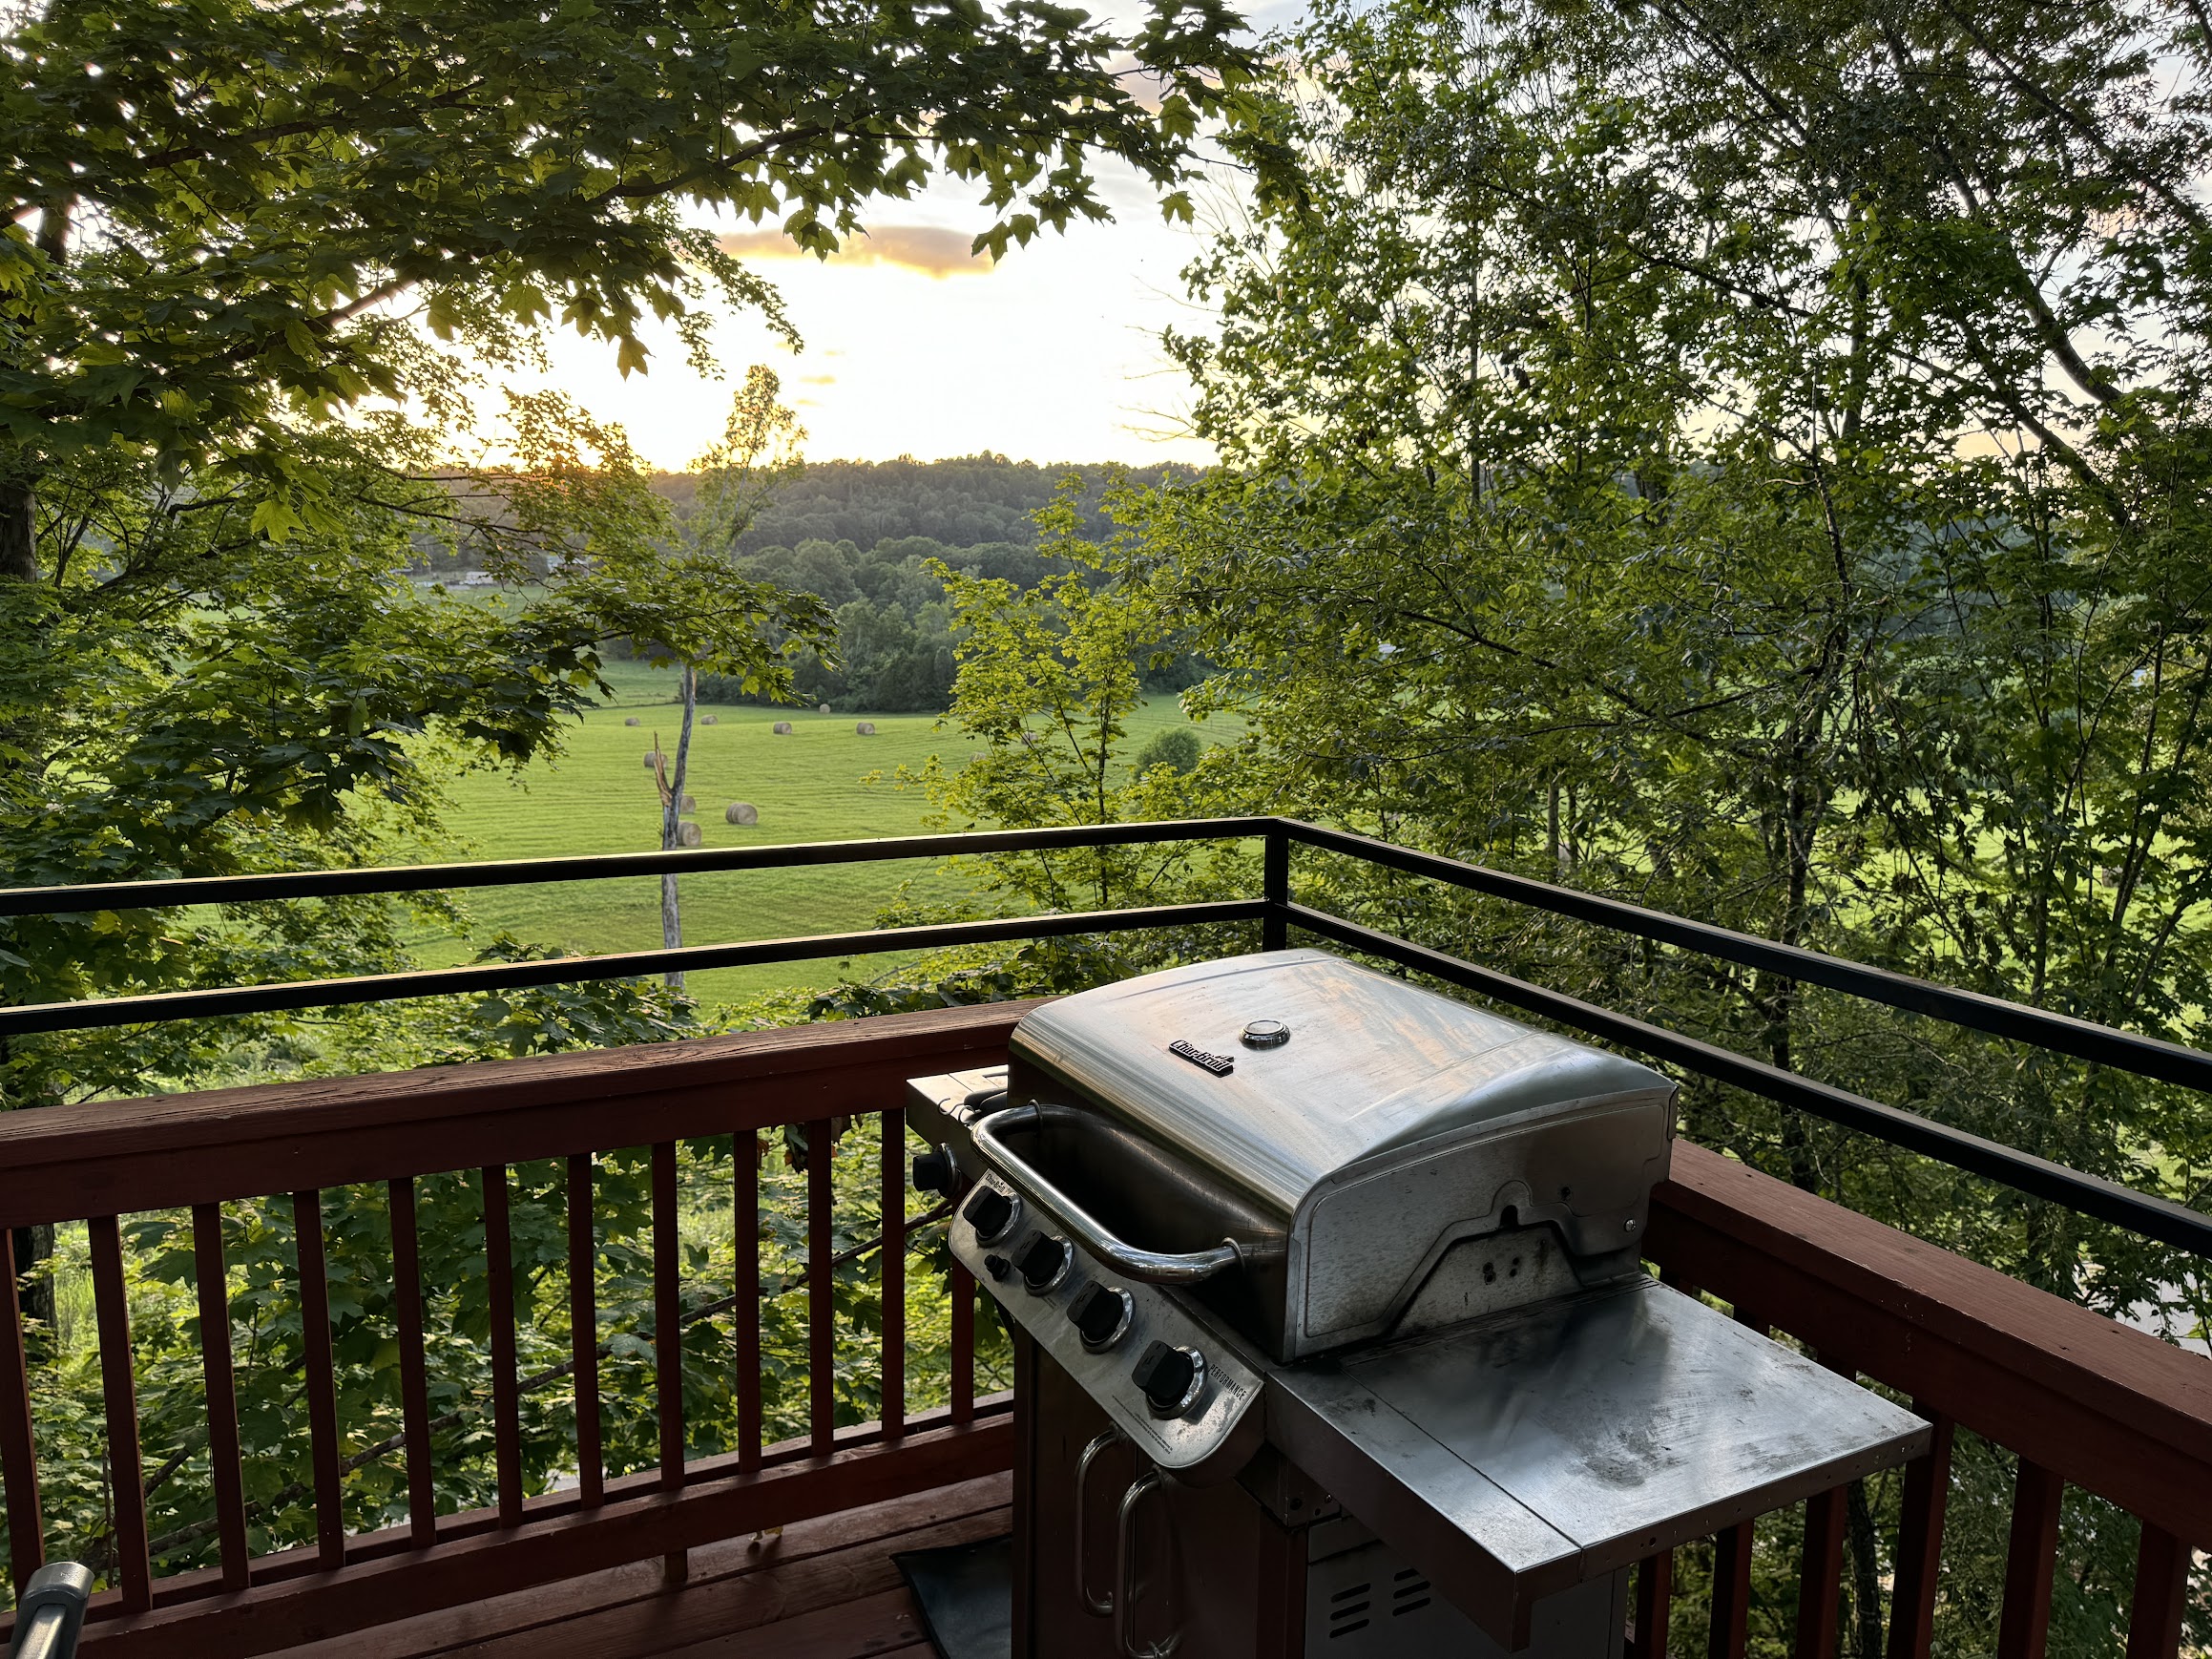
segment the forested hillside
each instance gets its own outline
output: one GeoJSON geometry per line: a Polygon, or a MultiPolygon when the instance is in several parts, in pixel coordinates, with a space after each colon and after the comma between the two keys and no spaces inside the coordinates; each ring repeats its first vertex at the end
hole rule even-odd
{"type": "MultiPolygon", "coordinates": [[[[1046,466],[983,454],[948,461],[833,462],[813,464],[782,489],[737,543],[743,571],[791,591],[818,596],[836,611],[840,662],[833,666],[809,650],[794,662],[794,691],[802,701],[851,711],[938,711],[949,706],[954,668],[954,619],[932,564],[1025,588],[1070,568],[1067,560],[1038,552],[1033,514],[1051,501],[1069,474],[1081,474],[1086,490],[1072,505],[1076,535],[1101,539],[1111,529],[1101,506],[1107,481],[1116,474],[1148,485],[1193,477],[1190,468],[1163,466],[1125,472],[1104,464],[1046,466]]],[[[690,474],[660,474],[654,485],[683,515],[691,508],[695,480],[690,474]]],[[[709,675],[700,687],[710,702],[764,702],[731,681],[709,675]]],[[[1180,663],[1151,677],[1156,688],[1179,688],[1197,676],[1190,664],[1180,663]]]]}
{"type": "MultiPolygon", "coordinates": [[[[1079,474],[1088,485],[1080,511],[1084,535],[1104,534],[1099,500],[1104,481],[1118,470],[1102,463],[1033,463],[989,453],[930,462],[906,458],[878,463],[841,460],[809,463],[798,479],[783,487],[739,540],[740,550],[748,553],[812,540],[846,540],[866,549],[887,539],[924,536],[956,549],[998,542],[1030,543],[1034,539],[1030,515],[1046,504],[1070,474],[1079,474]]],[[[690,504],[696,481],[689,473],[663,473],[655,478],[653,487],[681,512],[690,504]]],[[[1152,484],[1192,475],[1189,468],[1165,465],[1127,472],[1132,483],[1152,484]]]]}

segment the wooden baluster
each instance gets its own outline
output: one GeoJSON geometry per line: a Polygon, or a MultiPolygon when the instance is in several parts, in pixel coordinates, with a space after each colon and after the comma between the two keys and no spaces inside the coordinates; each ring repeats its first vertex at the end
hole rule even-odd
{"type": "Polygon", "coordinates": [[[2018,1464],[1996,1659],[2042,1659],[2047,1640],[2063,1483],[2056,1474],[2022,1457],[2018,1464]]]}
{"type": "Polygon", "coordinates": [[[906,1253],[906,1127],[903,1110],[882,1113],[881,1216],[884,1240],[881,1247],[881,1423],[886,1438],[897,1438],[905,1433],[906,1253]]]}
{"type": "Polygon", "coordinates": [[[491,1358],[497,1508],[500,1525],[511,1526],[521,1522],[523,1495],[519,1415],[518,1365],[510,1198],[507,1168],[501,1164],[481,1168],[483,1220],[487,1261],[487,1290],[491,1358]]]}
{"type": "Polygon", "coordinates": [[[810,1448],[817,1456],[829,1451],[833,1443],[835,1420],[834,1271],[831,1266],[832,1243],[834,1149],[828,1122],[818,1120],[806,1124],[808,1193],[807,1209],[810,1448]]]}
{"type": "Polygon", "coordinates": [[[124,1608],[141,1612],[151,1606],[151,1573],[130,1322],[117,1218],[108,1215],[88,1222],[108,1445],[108,1476],[114,1510],[114,1543],[124,1608]]]}
{"type": "Polygon", "coordinates": [[[1834,1659],[1837,1649],[1841,1576],[1848,1487],[1837,1487],[1806,1501],[1795,1646],[1796,1659],[1834,1659]]]}
{"type": "Polygon", "coordinates": [[[962,1425],[973,1421],[975,1394],[975,1279],[956,1259],[949,1267],[949,1289],[951,1300],[950,1320],[950,1421],[962,1425]]]}
{"type": "Polygon", "coordinates": [[[680,1250],[677,1151],[674,1142],[663,1142],[652,1147],[652,1211],[655,1300],[655,1345],[657,1397],[659,1422],[659,1483],[666,1490],[680,1488],[684,1478],[685,1427],[681,1365],[680,1250]]]}
{"type": "Polygon", "coordinates": [[[1747,1521],[1716,1536],[1708,1650],[1711,1659],[1743,1659],[1747,1641],[1752,1565],[1755,1541],[1753,1522],[1747,1521]]]}
{"type": "Polygon", "coordinates": [[[572,1331],[572,1358],[574,1388],[579,1504],[587,1509],[602,1505],[604,1499],[603,1445],[600,1408],[595,1296],[596,1252],[594,1208],[594,1155],[582,1152],[567,1159],[568,1269],[572,1331]]]}
{"type": "Polygon", "coordinates": [[[222,1582],[225,1591],[243,1591],[249,1584],[249,1558],[242,1483],[242,1456],[237,1414],[222,1211],[219,1203],[192,1207],[197,1295],[209,1446],[210,1476],[216,1507],[222,1582]]]}
{"type": "Polygon", "coordinates": [[[734,1322],[735,1363],[739,1401],[739,1466],[741,1473],[755,1473],[761,1466],[763,1418],[761,1358],[759,1182],[761,1163],[761,1141],[757,1130],[739,1133],[733,1141],[734,1322]]]}
{"type": "Polygon", "coordinates": [[[436,1542],[434,1460],[430,1438],[424,1307],[420,1269],[419,1231],[413,1179],[400,1178],[386,1183],[393,1269],[392,1292],[394,1322],[399,1352],[405,1456],[407,1475],[410,1543],[424,1548],[436,1542]]]}
{"type": "Polygon", "coordinates": [[[1888,1659],[1928,1659],[1932,1642],[1933,1613],[1940,1574],[1940,1557],[1949,1490],[1954,1425],[1951,1418],[1916,1404],[1915,1410],[1930,1420],[1931,1436],[1928,1453],[1907,1464],[1891,1605],[1888,1659]]]}
{"type": "Polygon", "coordinates": [[[1666,1659],[1671,1607],[1674,1558],[1671,1550],[1645,1559],[1638,1567],[1635,1590],[1636,1597],[1634,1659],[1666,1659]]]}
{"type": "Polygon", "coordinates": [[[330,1326],[327,1273],[319,1190],[295,1191],[292,1201],[301,1288],[305,1392],[311,1440],[319,1565],[332,1570],[345,1564],[345,1539],[341,1491],[342,1468],[330,1326]]]}
{"type": "Polygon", "coordinates": [[[43,1524],[31,1406],[26,1344],[21,1310],[12,1229],[0,1227],[0,1270],[4,1270],[5,1289],[0,1293],[0,1482],[5,1482],[12,1586],[19,1596],[30,1577],[43,1563],[43,1524]]]}
{"type": "Polygon", "coordinates": [[[2192,1549],[2176,1536],[2147,1522],[2141,1527],[2137,1573],[2132,1604],[2126,1659],[2178,1659],[2183,1616],[2193,1554],[2192,1549]]]}

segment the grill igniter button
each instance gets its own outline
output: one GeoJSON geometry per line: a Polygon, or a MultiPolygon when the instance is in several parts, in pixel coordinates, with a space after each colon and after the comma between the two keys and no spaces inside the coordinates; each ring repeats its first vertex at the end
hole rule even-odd
{"type": "Polygon", "coordinates": [[[1204,1387],[1206,1367],[1203,1355],[1195,1349],[1179,1348],[1156,1340],[1147,1347],[1131,1375],[1155,1418],[1171,1418],[1185,1416],[1196,1406],[1204,1387]]]}
{"type": "Polygon", "coordinates": [[[1027,1244],[1018,1256],[1018,1268],[1031,1293],[1043,1294],[1055,1287],[1066,1277],[1072,1263],[1072,1250],[1065,1240],[1040,1233],[1027,1244]]]}
{"type": "Polygon", "coordinates": [[[986,1245],[996,1243],[1010,1232],[1019,1219],[1021,1207],[1018,1199],[987,1186],[979,1189],[963,1207],[962,1215],[973,1228],[979,1242],[986,1245]]]}
{"type": "Polygon", "coordinates": [[[1067,1315],[1078,1331],[1084,1349],[1095,1354],[1110,1349],[1127,1332],[1134,1313],[1134,1300],[1126,1290],[1095,1282],[1084,1287],[1070,1303],[1067,1315]]]}

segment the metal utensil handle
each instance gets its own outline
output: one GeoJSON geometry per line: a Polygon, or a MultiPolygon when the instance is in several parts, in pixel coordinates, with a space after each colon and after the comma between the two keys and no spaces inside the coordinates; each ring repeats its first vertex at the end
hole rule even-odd
{"type": "Polygon", "coordinates": [[[1088,1585],[1085,1530],[1087,1479],[1093,1463],[1098,1456],[1115,1444],[1126,1442],[1126,1437],[1117,1428],[1109,1428],[1093,1438],[1084,1448],[1079,1458],[1075,1476],[1075,1547],[1076,1586],[1080,1602],[1087,1613],[1101,1617],[1110,1616],[1116,1604],[1112,1592],[1101,1597],[1093,1595],[1088,1585]]]}
{"type": "Polygon", "coordinates": [[[1241,1265],[1255,1249],[1229,1238],[1209,1250],[1184,1253],[1157,1252],[1137,1248],[1117,1237],[1031,1165],[1011,1150],[999,1137],[1002,1130],[1040,1124],[1042,1116],[1033,1104],[1000,1109],[975,1121],[969,1128],[973,1144],[997,1171],[1039,1205],[1053,1212],[1080,1243],[1129,1277],[1150,1283],[1183,1284],[1201,1282],[1241,1265]]]}
{"type": "Polygon", "coordinates": [[[1144,1498],[1164,1483],[1158,1468],[1147,1468],[1126,1490],[1119,1505],[1116,1554],[1116,1588],[1113,1607],[1115,1651],[1128,1659],[1169,1659],[1180,1642],[1180,1629],[1172,1628],[1163,1639],[1140,1649],[1133,1645],[1136,1626],[1135,1543],[1135,1519],[1144,1498]]]}

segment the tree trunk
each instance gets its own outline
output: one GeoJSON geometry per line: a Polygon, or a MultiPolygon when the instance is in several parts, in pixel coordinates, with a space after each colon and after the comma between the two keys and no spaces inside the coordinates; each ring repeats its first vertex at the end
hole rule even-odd
{"type": "MultiPolygon", "coordinates": [[[[697,698],[697,671],[688,665],[682,671],[682,714],[673,773],[663,807],[662,850],[675,850],[680,846],[680,828],[690,743],[695,720],[697,698]]],[[[673,873],[662,875],[661,911],[664,948],[675,949],[681,946],[681,929],[677,878],[673,873]]],[[[681,969],[666,974],[665,982],[671,989],[682,989],[686,978],[681,969]]]]}
{"type": "Polygon", "coordinates": [[[35,492],[28,481],[0,481],[0,578],[35,583],[40,576],[35,544],[35,492]]]}

